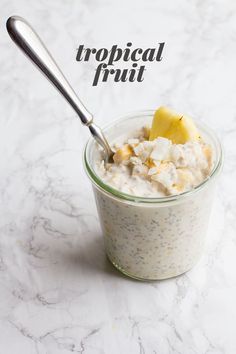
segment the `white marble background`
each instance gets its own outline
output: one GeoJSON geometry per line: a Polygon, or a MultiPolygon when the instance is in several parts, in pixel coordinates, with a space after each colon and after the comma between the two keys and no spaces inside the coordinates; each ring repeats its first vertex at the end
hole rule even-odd
{"type": "Polygon", "coordinates": [[[97,0],[0,0],[0,47],[0,207],[0,354],[66,354],[71,353],[104,354],[236,354],[236,232],[236,142],[236,4],[235,0],[119,1],[97,0]],[[211,219],[206,251],[199,264],[187,274],[172,280],[148,283],[133,281],[120,275],[106,260],[92,191],[82,167],[82,148],[90,133],[80,123],[69,106],[19,51],[10,40],[5,29],[5,20],[15,13],[28,19],[40,33],[80,96],[94,114],[97,122],[101,124],[129,111],[156,107],[161,104],[169,104],[178,110],[182,110],[214,127],[225,146],[225,165],[211,219]],[[131,40],[135,46],[151,47],[162,41],[166,42],[163,61],[149,66],[143,83],[106,83],[95,87],[91,85],[95,67],[94,63],[79,63],[75,61],[76,49],[80,43],[90,47],[110,46],[115,43],[122,45],[131,40]]]}

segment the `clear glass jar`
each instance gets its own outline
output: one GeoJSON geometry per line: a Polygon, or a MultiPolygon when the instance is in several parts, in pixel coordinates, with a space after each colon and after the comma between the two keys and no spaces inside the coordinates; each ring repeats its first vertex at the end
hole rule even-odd
{"type": "MultiPolygon", "coordinates": [[[[191,269],[201,256],[204,244],[213,197],[216,177],[219,173],[222,165],[222,152],[221,145],[214,133],[202,124],[196,124],[204,140],[211,144],[214,152],[214,165],[210,176],[198,186],[190,191],[177,195],[158,198],[149,198],[130,195],[121,192],[104,183],[95,172],[94,165],[97,155],[97,147],[93,137],[88,141],[84,153],[84,163],[85,169],[92,183],[102,230],[104,237],[107,256],[115,267],[128,276],[142,280],[154,280],[174,277],[191,269]]],[[[130,114],[114,122],[103,129],[108,141],[111,142],[126,132],[130,132],[151,123],[154,111],[145,111],[130,114]]]]}

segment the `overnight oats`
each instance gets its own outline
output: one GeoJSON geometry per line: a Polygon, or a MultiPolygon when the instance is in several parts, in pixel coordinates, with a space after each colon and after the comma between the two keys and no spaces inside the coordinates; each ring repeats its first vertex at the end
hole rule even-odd
{"type": "Polygon", "coordinates": [[[220,144],[215,135],[202,125],[196,126],[192,119],[184,115],[178,114],[167,108],[161,107],[155,112],[142,112],[128,116],[116,122],[105,130],[106,135],[114,151],[113,163],[106,163],[103,153],[95,142],[91,138],[85,149],[85,164],[86,170],[92,182],[105,243],[106,252],[111,262],[125,274],[138,279],[152,280],[169,278],[183,273],[192,268],[199,258],[203,249],[215,186],[214,180],[220,169],[222,162],[222,154],[220,144]]]}

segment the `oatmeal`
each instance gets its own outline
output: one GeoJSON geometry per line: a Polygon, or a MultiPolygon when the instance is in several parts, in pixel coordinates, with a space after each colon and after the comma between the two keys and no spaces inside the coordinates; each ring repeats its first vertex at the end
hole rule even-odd
{"type": "Polygon", "coordinates": [[[127,275],[140,279],[161,279],[173,277],[185,272],[194,266],[202,254],[215,186],[214,177],[220,169],[221,163],[221,153],[220,144],[216,137],[203,127],[198,130],[192,121],[184,116],[174,113],[168,109],[161,107],[154,115],[149,112],[135,115],[125,119],[121,120],[105,132],[115,151],[114,164],[105,164],[95,142],[91,140],[86,149],[85,159],[87,172],[92,181],[99,216],[105,243],[106,252],[113,265],[127,275]],[[109,190],[108,185],[114,187],[114,191],[109,190]],[[205,180],[201,187],[195,188],[205,180]],[[88,166],[95,172],[89,171],[88,166]]]}
{"type": "Polygon", "coordinates": [[[159,137],[151,141],[147,140],[147,136],[145,134],[149,128],[143,128],[134,135],[134,137],[130,137],[121,142],[115,144],[113,148],[116,152],[114,156],[114,163],[109,164],[105,164],[104,160],[98,161],[96,170],[98,175],[106,183],[122,192],[136,196],[153,197],[161,197],[170,195],[174,195],[191,190],[205,180],[210,174],[212,167],[212,153],[210,145],[206,144],[203,140],[188,142],[184,144],[174,144],[168,138],[159,137]]]}

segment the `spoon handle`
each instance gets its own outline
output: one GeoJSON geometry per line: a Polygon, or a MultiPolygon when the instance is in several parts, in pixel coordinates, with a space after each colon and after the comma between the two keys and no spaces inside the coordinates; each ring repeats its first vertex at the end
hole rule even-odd
{"type": "Polygon", "coordinates": [[[78,97],[57,65],[49,52],[39,37],[29,24],[22,18],[18,16],[13,16],[8,19],[7,24],[7,29],[10,36],[15,43],[26,55],[40,70],[48,79],[58,90],[64,97],[80,117],[81,121],[84,125],[88,126],[92,124],[93,118],[92,114],[87,110],[78,97]]]}

